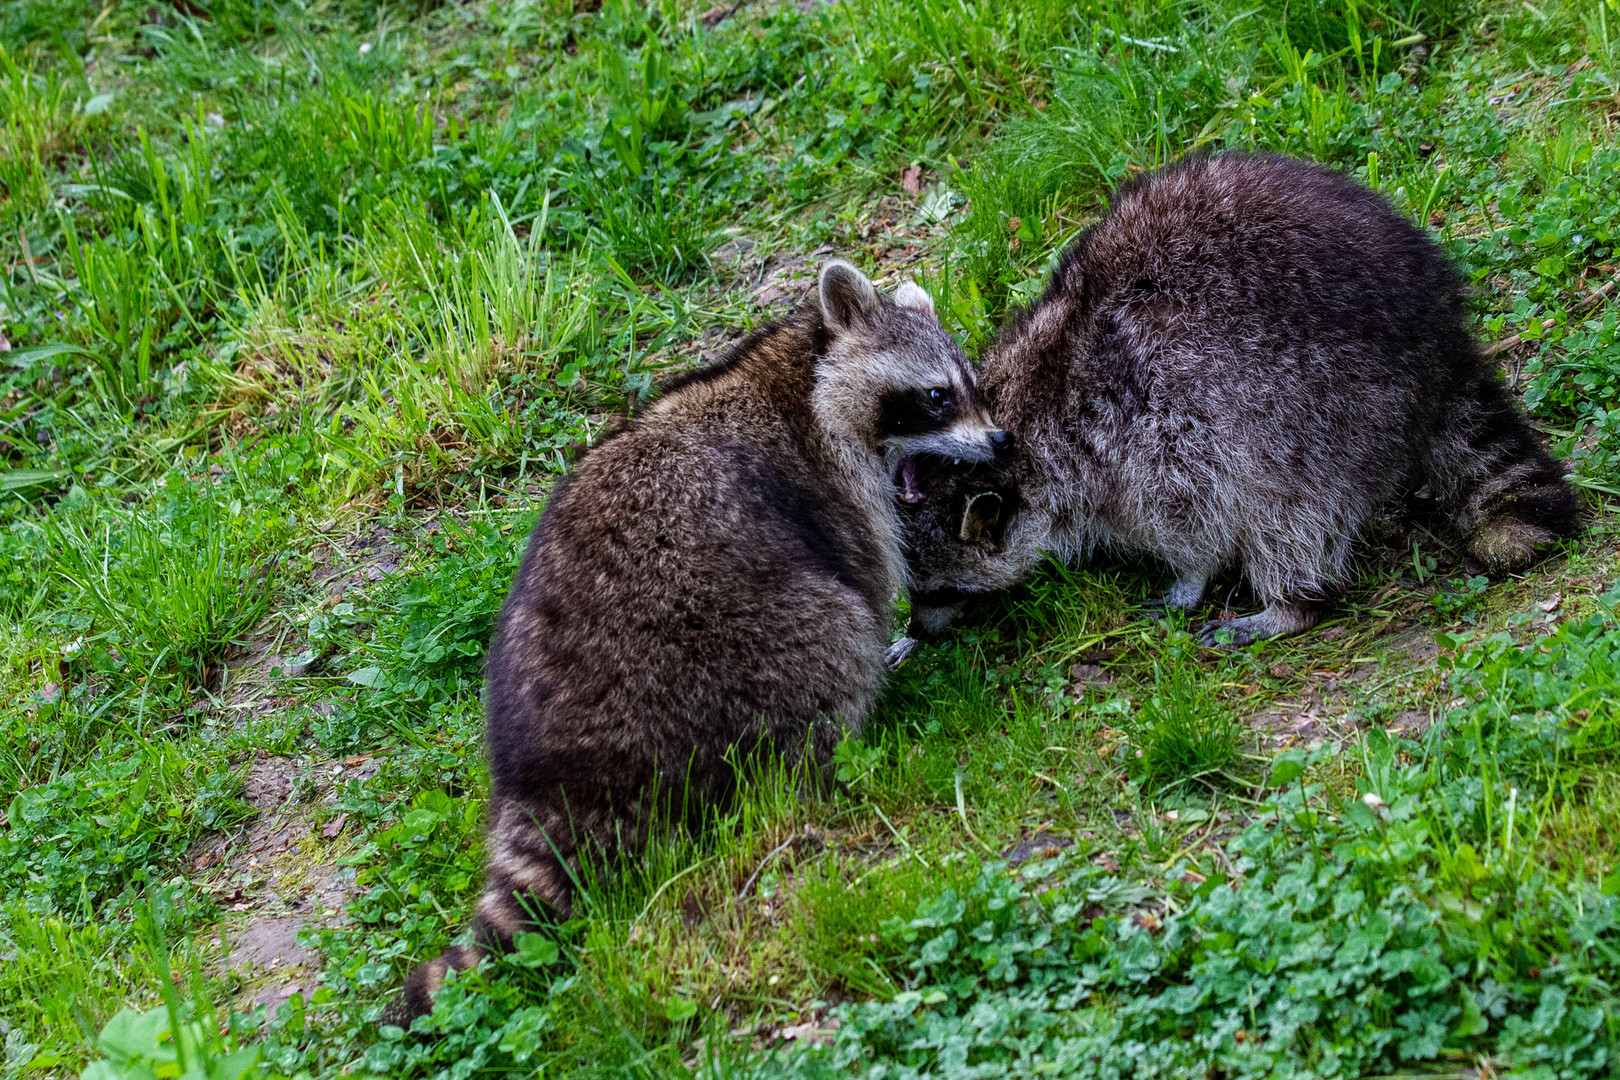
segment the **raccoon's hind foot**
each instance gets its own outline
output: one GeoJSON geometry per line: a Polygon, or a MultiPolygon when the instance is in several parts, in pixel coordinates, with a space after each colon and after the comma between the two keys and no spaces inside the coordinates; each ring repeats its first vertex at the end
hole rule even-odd
{"type": "Polygon", "coordinates": [[[1208,574],[1191,572],[1183,570],[1178,572],[1177,578],[1163,598],[1164,607],[1186,611],[1198,607],[1202,602],[1207,589],[1208,574]]]}
{"type": "Polygon", "coordinates": [[[1321,620],[1325,605],[1319,602],[1305,601],[1276,601],[1258,614],[1231,619],[1209,621],[1196,634],[1199,644],[1214,647],[1238,648],[1268,638],[1293,634],[1311,628],[1321,620]]]}
{"type": "Polygon", "coordinates": [[[1150,619],[1161,619],[1175,610],[1186,612],[1204,603],[1204,594],[1209,588],[1210,574],[1178,569],[1174,583],[1162,595],[1141,603],[1139,608],[1150,619]]]}
{"type": "Polygon", "coordinates": [[[1172,611],[1191,611],[1201,604],[1207,589],[1208,574],[1204,573],[1178,570],[1176,580],[1163,596],[1145,601],[1138,608],[1151,619],[1162,619],[1172,611]]]}
{"type": "Polygon", "coordinates": [[[1491,573],[1504,573],[1522,570],[1536,562],[1552,544],[1576,531],[1580,522],[1579,498],[1561,477],[1558,482],[1515,493],[1475,528],[1468,545],[1468,554],[1491,573]]]}

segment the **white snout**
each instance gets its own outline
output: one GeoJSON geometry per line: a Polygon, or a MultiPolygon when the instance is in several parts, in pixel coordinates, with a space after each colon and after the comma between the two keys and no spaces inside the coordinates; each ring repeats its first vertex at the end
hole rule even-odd
{"type": "Polygon", "coordinates": [[[992,461],[1006,444],[1006,436],[1001,430],[992,426],[977,424],[958,424],[941,431],[899,438],[894,443],[907,455],[929,454],[951,460],[956,463],[992,461]]]}

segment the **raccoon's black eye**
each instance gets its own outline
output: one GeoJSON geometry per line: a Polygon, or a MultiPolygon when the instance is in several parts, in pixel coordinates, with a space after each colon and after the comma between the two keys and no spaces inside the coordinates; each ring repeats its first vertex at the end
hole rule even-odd
{"type": "Polygon", "coordinates": [[[931,405],[940,408],[948,407],[952,401],[951,394],[947,388],[935,387],[927,391],[929,401],[931,405]]]}

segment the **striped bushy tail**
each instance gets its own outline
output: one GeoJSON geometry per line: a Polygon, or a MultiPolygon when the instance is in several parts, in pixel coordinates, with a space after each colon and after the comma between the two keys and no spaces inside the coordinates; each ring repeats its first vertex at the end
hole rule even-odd
{"type": "Polygon", "coordinates": [[[1426,467],[1428,485],[1468,543],[1468,554],[1494,574],[1522,569],[1532,563],[1547,546],[1579,530],[1582,514],[1580,499],[1567,480],[1565,467],[1552,459],[1514,405],[1506,389],[1481,362],[1474,383],[1455,396],[1430,447],[1426,467]]]}
{"type": "Polygon", "coordinates": [[[627,807],[605,787],[586,783],[572,783],[552,790],[556,800],[530,801],[498,796],[493,800],[484,891],[477,903],[471,944],[450,946],[439,957],[416,966],[406,981],[401,998],[394,1001],[384,1021],[403,1025],[432,1011],[433,1000],[448,971],[474,968],[485,955],[511,952],[516,934],[537,931],[545,924],[570,918],[581,854],[596,859],[627,849],[638,850],[645,831],[638,805],[627,807]]]}

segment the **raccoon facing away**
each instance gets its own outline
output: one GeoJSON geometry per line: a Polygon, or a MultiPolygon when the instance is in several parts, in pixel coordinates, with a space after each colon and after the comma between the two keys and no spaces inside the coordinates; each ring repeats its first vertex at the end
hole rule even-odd
{"type": "Polygon", "coordinates": [[[1080,235],[1062,259],[1043,296],[998,334],[980,368],[980,390],[1016,446],[1006,460],[963,467],[931,457],[910,464],[903,499],[916,632],[937,632],[971,595],[1012,586],[1046,553],[1069,560],[1098,547],[1157,556],[1176,572],[1164,604],[1185,610],[1200,606],[1213,573],[1239,568],[1266,607],[1257,615],[1209,622],[1198,632],[1202,642],[1240,644],[1311,627],[1344,574],[1352,542],[1382,507],[1425,488],[1478,562],[1494,572],[1522,568],[1543,546],[1577,529],[1579,501],[1476,348],[1467,327],[1464,284],[1433,242],[1368,189],[1323,167],[1278,157],[1231,153],[1185,160],[1120,188],[1107,215],[1080,235]]]}
{"type": "Polygon", "coordinates": [[[514,934],[546,918],[569,918],[580,859],[633,855],[655,827],[691,822],[733,795],[738,764],[761,752],[824,766],[844,731],[858,731],[886,676],[883,660],[904,568],[896,509],[896,469],[918,451],[971,460],[990,458],[1003,438],[980,405],[969,361],[939,324],[926,292],[908,282],[886,299],[849,263],[833,261],[820,274],[818,303],[753,334],[724,362],[679,378],[640,416],[590,451],[548,502],[501,613],[487,667],[487,728],[492,787],[485,890],[477,904],[473,945],[456,946],[414,970],[393,1015],[402,1020],[427,1012],[446,971],[474,966],[483,952],[510,949],[514,934]]]}

